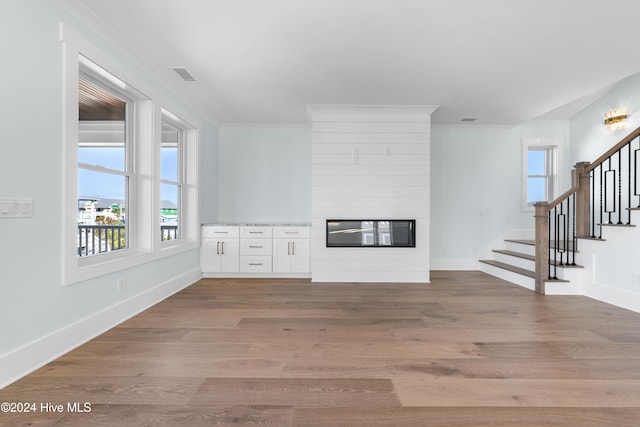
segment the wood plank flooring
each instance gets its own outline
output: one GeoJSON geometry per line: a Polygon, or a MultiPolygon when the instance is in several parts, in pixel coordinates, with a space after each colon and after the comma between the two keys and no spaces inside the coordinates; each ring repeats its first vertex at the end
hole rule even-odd
{"type": "Polygon", "coordinates": [[[347,426],[547,427],[552,426],[608,427],[640,425],[640,315],[580,296],[541,296],[479,272],[432,272],[432,284],[319,284],[301,280],[257,280],[204,279],[0,391],[0,402],[36,402],[36,413],[0,413],[0,426],[280,426],[284,427],[347,426]],[[69,412],[67,403],[90,402],[90,412],[69,412]],[[62,412],[41,411],[41,403],[64,404],[62,412]]]}

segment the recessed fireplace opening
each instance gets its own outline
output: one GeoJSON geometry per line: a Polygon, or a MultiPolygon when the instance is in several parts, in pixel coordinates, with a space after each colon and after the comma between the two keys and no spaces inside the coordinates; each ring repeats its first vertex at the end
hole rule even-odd
{"type": "Polygon", "coordinates": [[[392,220],[390,219],[376,220],[348,219],[328,219],[326,222],[326,247],[415,247],[415,219],[392,220]]]}

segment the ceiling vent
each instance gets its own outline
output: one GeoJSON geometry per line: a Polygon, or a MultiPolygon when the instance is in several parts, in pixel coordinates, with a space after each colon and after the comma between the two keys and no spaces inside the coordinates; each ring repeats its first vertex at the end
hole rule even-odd
{"type": "Polygon", "coordinates": [[[479,119],[477,118],[479,117],[464,117],[459,121],[464,122],[473,122],[479,119]]]}
{"type": "Polygon", "coordinates": [[[177,66],[172,66],[168,68],[170,68],[176,72],[185,82],[195,82],[196,80],[186,68],[187,67],[177,66]]]}

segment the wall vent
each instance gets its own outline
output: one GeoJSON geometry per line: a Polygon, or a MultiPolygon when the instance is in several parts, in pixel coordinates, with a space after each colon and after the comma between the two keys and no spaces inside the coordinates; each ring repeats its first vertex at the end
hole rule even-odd
{"type": "Polygon", "coordinates": [[[186,68],[187,67],[177,66],[172,66],[168,68],[170,68],[176,72],[185,82],[195,82],[196,80],[193,76],[186,68]]]}

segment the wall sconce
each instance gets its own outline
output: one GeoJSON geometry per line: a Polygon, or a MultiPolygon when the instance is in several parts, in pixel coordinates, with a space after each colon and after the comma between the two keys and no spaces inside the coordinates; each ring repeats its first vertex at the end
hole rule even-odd
{"type": "Polygon", "coordinates": [[[611,131],[615,131],[623,128],[627,118],[627,115],[618,109],[614,109],[616,110],[611,110],[605,113],[604,123],[606,130],[611,131]]]}

